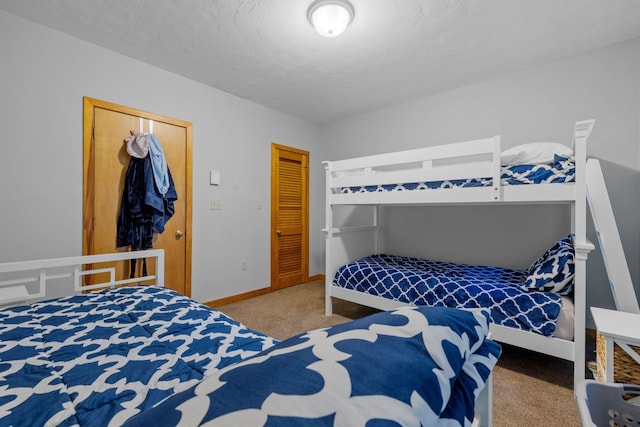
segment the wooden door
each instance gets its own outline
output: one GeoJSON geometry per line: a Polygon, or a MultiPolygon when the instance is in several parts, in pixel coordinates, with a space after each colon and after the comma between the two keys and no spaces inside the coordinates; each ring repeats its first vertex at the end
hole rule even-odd
{"type": "MultiPolygon", "coordinates": [[[[178,197],[174,204],[175,212],[153,244],[153,248],[165,249],[165,286],[188,296],[191,294],[191,209],[192,127],[190,123],[90,98],[84,98],[84,203],[83,226],[83,254],[111,253],[116,251],[117,218],[120,207],[125,175],[130,158],[123,141],[130,134],[130,130],[139,131],[142,122],[144,132],[149,133],[152,120],[153,134],[159,139],[170,170],[178,197]]],[[[128,274],[128,266],[122,266],[121,277],[128,274]]],[[[148,271],[151,275],[156,266],[148,264],[148,271]]]]}
{"type": "Polygon", "coordinates": [[[271,287],[276,289],[304,283],[308,280],[308,164],[309,152],[276,144],[272,144],[271,237],[271,287]]]}

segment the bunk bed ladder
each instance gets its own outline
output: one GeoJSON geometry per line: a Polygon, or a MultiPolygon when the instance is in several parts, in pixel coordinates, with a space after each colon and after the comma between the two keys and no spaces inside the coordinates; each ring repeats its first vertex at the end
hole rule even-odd
{"type": "Polygon", "coordinates": [[[623,248],[599,161],[598,159],[588,159],[586,166],[586,186],[587,200],[591,213],[610,285],[617,310],[634,313],[640,313],[640,310],[626,260],[623,248]]]}

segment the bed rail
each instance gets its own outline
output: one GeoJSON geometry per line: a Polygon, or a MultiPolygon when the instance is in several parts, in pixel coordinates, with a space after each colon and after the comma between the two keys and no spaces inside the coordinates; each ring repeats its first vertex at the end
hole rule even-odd
{"type": "MultiPolygon", "coordinates": [[[[483,177],[491,177],[494,182],[500,182],[500,161],[501,147],[500,136],[449,144],[350,159],[324,162],[327,176],[327,189],[330,194],[339,194],[342,188],[372,185],[400,184],[410,182],[422,182],[483,177]]],[[[484,191],[483,201],[496,201],[501,199],[500,186],[495,186],[484,191]]]]}
{"type": "Polygon", "coordinates": [[[77,293],[91,290],[132,284],[153,282],[157,286],[164,286],[164,250],[160,249],[80,256],[4,263],[0,264],[0,291],[0,307],[47,297],[46,287],[48,282],[57,279],[73,279],[73,292],[77,293]],[[116,280],[116,274],[117,268],[113,265],[93,269],[93,264],[112,263],[119,261],[144,259],[152,258],[156,260],[155,274],[116,280]],[[94,276],[100,274],[107,274],[110,279],[96,283],[85,284],[85,277],[94,276]]]}

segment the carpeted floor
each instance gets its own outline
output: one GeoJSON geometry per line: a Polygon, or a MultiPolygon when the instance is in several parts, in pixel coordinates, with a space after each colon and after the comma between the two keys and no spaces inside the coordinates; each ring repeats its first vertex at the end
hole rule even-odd
{"type": "MultiPolygon", "coordinates": [[[[503,345],[503,353],[494,372],[493,393],[494,399],[493,414],[495,427],[580,426],[580,419],[572,388],[573,363],[515,347],[503,345]]],[[[324,315],[324,286],[322,282],[314,282],[288,288],[247,300],[218,307],[221,311],[249,327],[281,340],[305,331],[329,326],[374,313],[376,310],[339,300],[334,300],[334,314],[328,317],[324,315]]]]}

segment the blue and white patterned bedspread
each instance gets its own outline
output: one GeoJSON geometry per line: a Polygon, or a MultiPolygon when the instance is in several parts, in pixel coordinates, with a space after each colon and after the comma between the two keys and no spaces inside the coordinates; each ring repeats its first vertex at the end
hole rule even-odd
{"type": "Polygon", "coordinates": [[[221,369],[275,345],[274,340],[262,334],[252,331],[221,313],[204,306],[171,290],[160,287],[131,287],[84,294],[0,311],[0,426],[76,426],[119,425],[132,416],[151,407],[175,392],[183,390],[221,369]]]}
{"type": "MultiPolygon", "coordinates": [[[[505,166],[501,167],[501,185],[545,184],[574,182],[575,178],[575,161],[570,158],[561,157],[556,155],[553,164],[528,164],[505,166]]],[[[476,187],[485,187],[493,185],[490,176],[485,178],[455,179],[442,181],[422,182],[404,183],[377,185],[346,187],[341,189],[341,193],[356,193],[437,189],[476,187]]]]}
{"type": "Polygon", "coordinates": [[[361,426],[470,426],[474,417],[475,399],[483,387],[501,352],[501,345],[486,339],[488,324],[486,313],[438,307],[405,307],[393,312],[384,312],[333,327],[305,333],[282,342],[263,353],[217,372],[192,388],[169,398],[150,410],[131,419],[125,427],[156,426],[161,419],[164,425],[181,426],[255,427],[322,426],[356,427],[361,426]]]}
{"type": "Polygon", "coordinates": [[[491,321],[497,324],[538,333],[550,337],[555,330],[562,303],[560,295],[543,292],[531,292],[521,288],[527,272],[497,267],[475,266],[392,255],[375,255],[341,266],[336,273],[333,282],[337,286],[407,303],[428,306],[441,306],[471,308],[486,308],[490,310],[491,321]]]}

